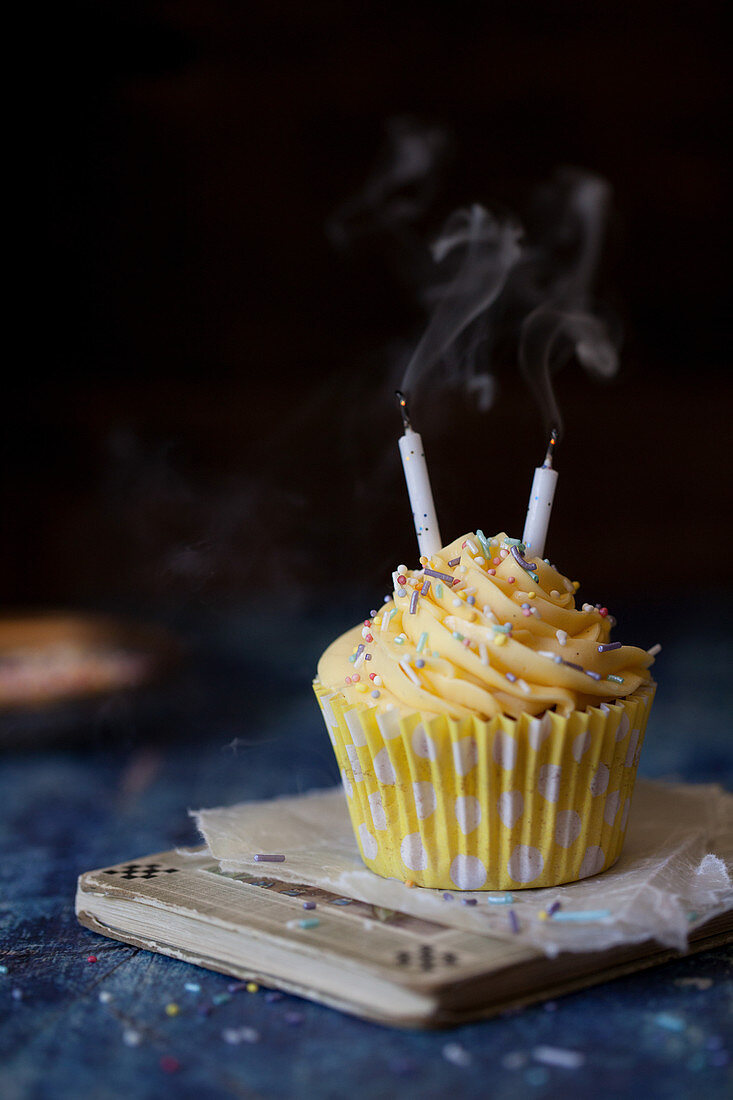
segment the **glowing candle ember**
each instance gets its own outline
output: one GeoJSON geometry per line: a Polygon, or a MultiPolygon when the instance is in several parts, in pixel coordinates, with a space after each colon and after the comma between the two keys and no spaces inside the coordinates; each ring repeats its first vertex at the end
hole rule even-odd
{"type": "Polygon", "coordinates": [[[404,433],[399,440],[399,448],[403,466],[407,488],[413,513],[413,519],[421,555],[429,557],[439,551],[442,545],[421,436],[413,430],[410,421],[404,394],[397,390],[404,428],[404,433]]]}
{"type": "Polygon", "coordinates": [[[553,429],[545,458],[542,466],[535,469],[523,535],[523,541],[528,555],[543,556],[558,475],[553,468],[553,452],[557,441],[558,433],[553,429]]]}

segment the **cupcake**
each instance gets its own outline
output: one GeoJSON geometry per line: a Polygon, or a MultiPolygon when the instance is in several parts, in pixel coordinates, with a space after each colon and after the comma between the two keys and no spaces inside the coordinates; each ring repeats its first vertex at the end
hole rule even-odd
{"type": "Polygon", "coordinates": [[[577,586],[546,561],[526,559],[522,543],[503,534],[488,539],[480,530],[458,539],[411,570],[400,565],[393,575],[393,594],[368,619],[333,642],[321,657],[314,687],[340,768],[354,832],[365,864],[377,874],[424,887],[465,890],[499,890],[553,886],[599,873],[614,864],[622,848],[641,744],[655,689],[648,670],[654,659],[647,651],[608,640],[613,620],[604,606],[575,603],[577,586]]]}

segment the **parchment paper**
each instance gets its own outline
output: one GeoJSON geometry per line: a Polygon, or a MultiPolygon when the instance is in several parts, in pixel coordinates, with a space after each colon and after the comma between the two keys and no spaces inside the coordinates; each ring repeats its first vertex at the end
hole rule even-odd
{"type": "Polygon", "coordinates": [[[497,893],[449,891],[453,898],[446,900],[442,891],[406,887],[403,883],[378,877],[363,866],[354,840],[343,794],[339,787],[298,796],[192,812],[210,852],[224,872],[242,871],[322,887],[354,898],[459,928],[523,942],[553,956],[562,951],[591,951],[653,939],[665,946],[685,950],[690,930],[733,907],[733,797],[716,785],[667,784],[638,780],[624,850],[618,863],[604,874],[555,888],[513,891],[511,904],[496,904],[497,893]],[[539,915],[556,901],[562,903],[560,913],[607,910],[609,915],[587,920],[544,919],[539,915]],[[287,857],[283,863],[255,863],[254,853],[282,853],[287,857]],[[519,932],[513,931],[509,917],[510,908],[519,920],[519,932]],[[476,905],[465,905],[465,898],[476,898],[476,905]]]}

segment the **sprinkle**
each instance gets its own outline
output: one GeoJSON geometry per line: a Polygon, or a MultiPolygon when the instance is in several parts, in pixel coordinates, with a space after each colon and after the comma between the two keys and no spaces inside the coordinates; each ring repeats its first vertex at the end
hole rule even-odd
{"type": "Polygon", "coordinates": [[[381,693],[380,694],[379,690],[375,689],[370,693],[372,698],[377,699],[379,698],[381,693]]]}
{"type": "Polygon", "coordinates": [[[511,545],[511,552],[512,556],[519,566],[527,572],[532,573],[536,568],[536,563],[530,562],[527,561],[516,545],[511,545]]]}
{"type": "Polygon", "coordinates": [[[425,568],[424,573],[445,582],[452,587],[454,578],[450,575],[437,571],[431,569],[425,568]]]}
{"type": "Polygon", "coordinates": [[[461,904],[465,906],[474,906],[478,903],[476,898],[461,898],[461,904]]]}
{"type": "Polygon", "coordinates": [[[422,652],[428,642],[428,633],[423,631],[420,635],[416,648],[418,653],[422,652]]]}
{"type": "Polygon", "coordinates": [[[396,612],[396,608],[393,608],[383,616],[381,626],[381,632],[385,632],[387,630],[392,618],[396,612]]]}
{"type": "Polygon", "coordinates": [[[496,570],[492,568],[488,570],[488,574],[491,576],[495,576],[496,574],[496,570]]]}
{"type": "Polygon", "coordinates": [[[491,557],[489,541],[481,530],[477,530],[476,535],[484,554],[487,559],[491,557]]]}
{"type": "Polygon", "coordinates": [[[459,1067],[466,1067],[472,1064],[472,1054],[464,1047],[460,1044],[455,1042],[449,1042],[444,1045],[442,1049],[442,1054],[446,1061],[459,1067]]]}
{"type": "Polygon", "coordinates": [[[410,614],[415,614],[417,609],[418,598],[419,594],[417,590],[415,590],[412,595],[410,603],[410,614]]]}
{"type": "Polygon", "coordinates": [[[514,576],[510,576],[506,578],[508,584],[514,584],[516,579],[514,576]]]}
{"type": "Polygon", "coordinates": [[[453,599],[452,604],[454,608],[460,607],[462,603],[461,599],[457,597],[453,599]]]}
{"type": "Polygon", "coordinates": [[[556,637],[558,641],[561,646],[565,646],[567,643],[568,634],[563,630],[558,629],[556,632],[556,637]]]}
{"type": "Polygon", "coordinates": [[[415,667],[421,669],[425,667],[425,660],[421,658],[417,658],[415,661],[415,667]]]}
{"type": "Polygon", "coordinates": [[[453,895],[449,892],[444,892],[442,895],[443,900],[449,901],[453,900],[453,895]]]}
{"type": "Polygon", "coordinates": [[[429,580],[425,580],[421,588],[420,589],[420,593],[424,596],[428,595],[431,586],[431,582],[429,580]]]}
{"type": "Polygon", "coordinates": [[[605,919],[611,916],[611,911],[608,909],[600,909],[596,910],[590,910],[580,911],[566,910],[555,912],[552,917],[553,921],[588,922],[605,919]]]}
{"type": "Polygon", "coordinates": [[[624,683],[624,678],[613,674],[609,674],[606,678],[608,680],[617,683],[624,683]]]}
{"type": "Polygon", "coordinates": [[[600,654],[601,653],[612,651],[618,649],[622,647],[622,643],[618,642],[609,642],[611,643],[602,644],[598,645],[597,650],[600,654]]]}
{"type": "Polygon", "coordinates": [[[370,678],[373,678],[373,681],[376,686],[382,686],[382,677],[378,674],[370,674],[370,678]]]}
{"type": "Polygon", "coordinates": [[[453,631],[452,633],[452,637],[457,640],[462,641],[463,639],[463,635],[462,635],[457,631],[453,631]]]}
{"type": "Polygon", "coordinates": [[[608,610],[606,607],[602,607],[597,610],[599,610],[599,614],[604,618],[608,616],[608,610]]]}
{"type": "Polygon", "coordinates": [[[521,553],[525,553],[526,547],[522,540],[507,537],[503,541],[503,545],[510,547],[514,546],[518,548],[521,553]]]}
{"type": "Polygon", "coordinates": [[[399,598],[403,598],[407,596],[407,590],[404,588],[398,588],[396,592],[397,597],[399,598]]]}
{"type": "Polygon", "coordinates": [[[92,964],[97,962],[98,960],[97,956],[92,954],[91,954],[87,956],[87,962],[92,964]]]}
{"type": "Polygon", "coordinates": [[[595,611],[596,609],[594,606],[587,602],[582,605],[583,612],[589,613],[595,611]]]}
{"type": "Polygon", "coordinates": [[[507,639],[507,635],[504,633],[496,633],[493,637],[493,641],[496,646],[502,646],[506,644],[507,639]]]}
{"type": "Polygon", "coordinates": [[[200,984],[196,982],[185,982],[184,988],[187,992],[196,993],[200,992],[201,988],[200,984]]]}
{"type": "Polygon", "coordinates": [[[524,679],[521,678],[516,681],[521,691],[526,694],[531,694],[531,689],[527,683],[524,679]]]}
{"type": "Polygon", "coordinates": [[[686,1027],[685,1021],[680,1017],[667,1012],[660,1012],[653,1017],[653,1021],[659,1026],[667,1030],[678,1032],[684,1031],[686,1027]]]}
{"type": "Polygon", "coordinates": [[[485,565],[485,561],[484,557],[479,555],[475,559],[475,563],[480,566],[484,566],[485,565]]]}
{"type": "Polygon", "coordinates": [[[595,671],[586,669],[585,671],[586,675],[596,681],[601,681],[601,675],[595,671]]]}
{"type": "Polygon", "coordinates": [[[527,594],[528,599],[535,599],[536,597],[536,592],[530,590],[527,594]]]}
{"type": "Polygon", "coordinates": [[[459,556],[449,561],[448,564],[449,567],[454,567],[459,565],[461,560],[460,555],[459,556]]]}
{"type": "Polygon", "coordinates": [[[409,678],[418,686],[420,686],[420,680],[418,676],[409,664],[408,658],[404,658],[398,662],[400,666],[409,678]]]}
{"type": "Polygon", "coordinates": [[[552,917],[561,907],[561,903],[559,900],[555,900],[547,909],[547,916],[552,917]]]}
{"type": "Polygon", "coordinates": [[[339,906],[347,906],[352,904],[352,898],[342,897],[335,899],[328,904],[339,906]]]}
{"type": "Polygon", "coordinates": [[[552,598],[559,598],[560,594],[558,590],[553,588],[550,592],[551,599],[552,598]]]}
{"type": "Polygon", "coordinates": [[[572,668],[578,671],[583,672],[584,670],[582,666],[570,661],[564,660],[563,663],[566,667],[572,668]]]}
{"type": "Polygon", "coordinates": [[[487,647],[482,641],[479,645],[479,653],[481,662],[484,666],[489,664],[487,647]]]}
{"type": "Polygon", "coordinates": [[[165,1055],[160,1058],[159,1063],[161,1069],[165,1072],[171,1074],[178,1072],[180,1068],[180,1062],[175,1058],[169,1055],[165,1055]]]}
{"type": "Polygon", "coordinates": [[[405,586],[407,579],[404,573],[400,570],[397,577],[397,582],[399,586],[405,586]]]}
{"type": "Polygon", "coordinates": [[[489,904],[498,904],[502,905],[507,904],[512,904],[514,900],[513,895],[510,893],[506,892],[502,894],[493,894],[487,895],[486,899],[489,904]]]}
{"type": "Polygon", "coordinates": [[[402,645],[403,645],[406,639],[405,638],[402,634],[398,634],[394,639],[395,644],[402,645]]]}
{"type": "Polygon", "coordinates": [[[260,1037],[260,1033],[254,1028],[245,1026],[238,1028],[227,1028],[222,1031],[222,1039],[226,1042],[232,1045],[237,1045],[242,1042],[254,1043],[259,1041],[260,1037]]]}
{"type": "Polygon", "coordinates": [[[547,1065],[571,1069],[577,1069],[585,1064],[585,1056],[582,1052],[569,1049],[546,1045],[541,1045],[534,1048],[531,1053],[534,1060],[547,1065]]]}
{"type": "Polygon", "coordinates": [[[251,981],[246,983],[245,988],[247,993],[253,994],[258,992],[260,987],[257,982],[251,981]]]}
{"type": "Polygon", "coordinates": [[[470,551],[475,555],[478,553],[478,548],[474,542],[470,539],[466,539],[466,543],[470,551]]]}
{"type": "Polygon", "coordinates": [[[372,659],[372,655],[369,653],[365,653],[364,656],[364,660],[368,661],[372,659]]]}
{"type": "Polygon", "coordinates": [[[504,677],[511,683],[515,683],[517,678],[516,675],[511,672],[507,672],[504,677]]]}
{"type": "Polygon", "coordinates": [[[443,588],[441,584],[436,585],[436,594],[439,599],[443,597],[443,588]]]}
{"type": "Polygon", "coordinates": [[[475,604],[475,596],[473,595],[469,595],[466,601],[470,606],[474,606],[475,604]]]}
{"type": "Polygon", "coordinates": [[[312,929],[320,925],[320,918],[308,918],[302,919],[298,922],[298,926],[303,929],[306,930],[312,929]]]}
{"type": "Polygon", "coordinates": [[[656,644],[647,651],[649,655],[653,657],[657,655],[661,651],[662,647],[660,644],[656,644]]]}
{"type": "Polygon", "coordinates": [[[258,853],[254,855],[254,862],[284,862],[286,858],[284,854],[272,854],[258,853]]]}
{"type": "Polygon", "coordinates": [[[520,924],[516,914],[514,910],[510,909],[508,913],[509,924],[512,932],[515,934],[519,933],[520,929],[520,924]]]}
{"type": "Polygon", "coordinates": [[[179,1005],[174,1002],[166,1004],[165,1009],[166,1014],[170,1017],[174,1017],[178,1015],[180,1011],[179,1005]]]}

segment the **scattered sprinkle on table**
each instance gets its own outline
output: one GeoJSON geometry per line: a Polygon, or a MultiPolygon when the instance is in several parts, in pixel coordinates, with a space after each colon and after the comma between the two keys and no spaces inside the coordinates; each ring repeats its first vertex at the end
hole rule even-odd
{"type": "Polygon", "coordinates": [[[254,862],[285,862],[285,854],[274,854],[258,853],[254,855],[254,862]]]}
{"type": "Polygon", "coordinates": [[[185,982],[184,988],[187,992],[196,993],[200,992],[201,987],[199,983],[195,982],[185,982]]]}
{"type": "Polygon", "coordinates": [[[315,928],[320,925],[320,920],[316,917],[310,918],[302,919],[298,921],[298,926],[303,929],[307,930],[315,928]]]}
{"type": "Polygon", "coordinates": [[[136,1047],[140,1045],[142,1037],[138,1031],[128,1028],[123,1031],[122,1036],[122,1040],[125,1045],[131,1047],[136,1047]]]}
{"type": "Polygon", "coordinates": [[[541,1045],[534,1048],[531,1053],[533,1059],[546,1065],[555,1066],[570,1069],[579,1069],[585,1062],[585,1055],[580,1051],[547,1045],[541,1045]]]}
{"type": "Polygon", "coordinates": [[[600,909],[598,910],[588,910],[584,911],[562,910],[553,913],[551,919],[556,922],[561,921],[577,922],[602,920],[611,916],[611,911],[607,909],[600,909]]]}
{"type": "Polygon", "coordinates": [[[98,959],[96,955],[91,954],[87,956],[87,962],[90,963],[95,963],[99,960],[98,959]]]}
{"type": "Polygon", "coordinates": [[[456,1066],[463,1067],[470,1065],[472,1062],[472,1056],[468,1050],[460,1044],[455,1042],[444,1044],[442,1051],[443,1056],[445,1060],[456,1066]]]}
{"type": "Polygon", "coordinates": [[[180,1062],[172,1056],[166,1055],[160,1058],[160,1068],[165,1072],[170,1074],[177,1073],[180,1068],[180,1062]]]}
{"type": "Polygon", "coordinates": [[[170,1017],[174,1017],[178,1015],[180,1011],[179,1005],[174,1002],[170,1002],[165,1006],[165,1010],[166,1014],[170,1017]]]}
{"type": "Polygon", "coordinates": [[[112,1002],[113,996],[111,992],[102,989],[98,995],[98,999],[100,1003],[106,1004],[112,1002]]]}

